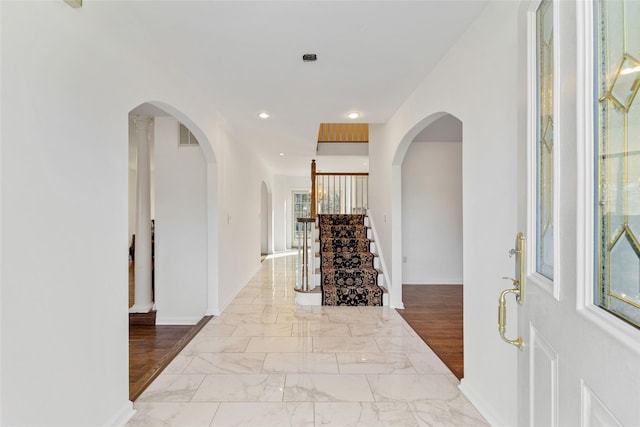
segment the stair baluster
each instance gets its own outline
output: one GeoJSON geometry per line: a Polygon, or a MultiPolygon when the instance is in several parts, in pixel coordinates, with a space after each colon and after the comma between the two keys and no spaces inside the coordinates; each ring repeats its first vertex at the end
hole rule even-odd
{"type": "Polygon", "coordinates": [[[311,234],[310,226],[315,222],[315,218],[308,218],[303,217],[297,218],[297,222],[302,224],[303,228],[303,234],[298,236],[298,267],[299,273],[298,277],[297,290],[304,292],[310,292],[315,286],[310,285],[309,278],[310,271],[314,272],[314,254],[309,255],[310,246],[309,241],[311,234]]]}

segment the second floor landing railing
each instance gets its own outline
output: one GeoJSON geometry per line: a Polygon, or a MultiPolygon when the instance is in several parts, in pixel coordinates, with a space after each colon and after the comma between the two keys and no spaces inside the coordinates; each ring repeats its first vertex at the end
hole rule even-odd
{"type": "Polygon", "coordinates": [[[315,160],[312,160],[311,167],[311,217],[315,218],[317,214],[365,214],[368,207],[368,173],[364,172],[317,172],[315,160]]]}

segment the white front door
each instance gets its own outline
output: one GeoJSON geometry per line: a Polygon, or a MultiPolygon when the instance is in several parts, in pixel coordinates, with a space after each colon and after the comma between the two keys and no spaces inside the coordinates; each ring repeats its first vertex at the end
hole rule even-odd
{"type": "MultiPolygon", "coordinates": [[[[640,426],[640,244],[640,96],[636,96],[640,86],[640,0],[573,1],[544,0],[531,6],[529,13],[529,67],[527,165],[527,201],[520,206],[520,225],[525,235],[522,304],[518,305],[518,333],[523,342],[523,349],[512,348],[518,355],[518,384],[519,424],[523,426],[640,426]]],[[[507,329],[507,338],[516,340],[515,332],[507,329]]],[[[517,304],[508,297],[507,304],[517,304]]]]}

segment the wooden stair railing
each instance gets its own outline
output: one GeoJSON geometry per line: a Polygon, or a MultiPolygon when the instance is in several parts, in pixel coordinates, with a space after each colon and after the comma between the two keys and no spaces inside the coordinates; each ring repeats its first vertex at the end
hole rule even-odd
{"type": "Polygon", "coordinates": [[[368,172],[317,172],[316,167],[316,161],[312,159],[311,168],[311,218],[316,218],[318,214],[365,214],[368,207],[368,172]]]}

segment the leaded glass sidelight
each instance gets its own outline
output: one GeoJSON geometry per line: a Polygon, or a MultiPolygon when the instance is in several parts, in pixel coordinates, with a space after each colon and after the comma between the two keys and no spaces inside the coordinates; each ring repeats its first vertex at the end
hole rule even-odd
{"type": "Polygon", "coordinates": [[[536,26],[537,86],[537,120],[536,159],[537,168],[536,191],[536,271],[546,277],[552,280],[554,273],[554,245],[553,208],[553,162],[554,140],[553,95],[554,70],[553,63],[554,46],[553,35],[553,9],[551,0],[543,0],[536,11],[536,26]]]}
{"type": "Polygon", "coordinates": [[[640,84],[640,3],[636,0],[602,0],[597,2],[596,25],[597,30],[596,55],[597,130],[596,153],[597,188],[596,225],[597,243],[596,247],[597,283],[595,295],[596,304],[635,325],[640,326],[640,219],[640,103],[638,95],[640,84]]]}

